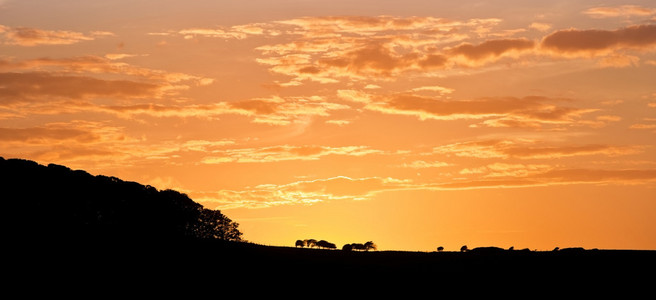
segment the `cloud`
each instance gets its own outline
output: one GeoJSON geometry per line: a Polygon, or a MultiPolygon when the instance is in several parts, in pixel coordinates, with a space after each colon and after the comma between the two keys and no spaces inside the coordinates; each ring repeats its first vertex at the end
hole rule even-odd
{"type": "Polygon", "coordinates": [[[613,54],[603,58],[599,62],[600,67],[613,67],[620,68],[632,66],[638,66],[640,58],[636,56],[623,54],[613,54]]]}
{"type": "Polygon", "coordinates": [[[646,169],[633,169],[611,170],[589,169],[555,169],[540,175],[541,178],[552,180],[556,180],[559,182],[588,182],[592,183],[607,182],[623,183],[627,182],[643,182],[656,180],[656,170],[646,169]]]}
{"type": "Polygon", "coordinates": [[[433,185],[430,189],[441,190],[458,190],[492,188],[522,188],[544,186],[566,185],[579,184],[603,184],[607,185],[614,184],[650,184],[656,182],[656,169],[622,169],[618,170],[596,169],[551,169],[544,172],[537,172],[524,177],[515,178],[511,176],[503,178],[464,180],[455,181],[433,185]]]}
{"type": "Polygon", "coordinates": [[[127,97],[144,97],[152,95],[157,91],[158,86],[154,84],[125,80],[106,80],[83,76],[78,76],[56,75],[48,73],[36,72],[30,72],[28,73],[0,73],[0,81],[2,84],[0,87],[0,104],[6,104],[28,99],[36,101],[44,101],[42,97],[48,97],[74,99],[83,99],[87,97],[100,96],[127,97]]]}
{"type": "Polygon", "coordinates": [[[541,186],[566,185],[573,184],[648,184],[656,181],[656,169],[626,169],[616,170],[594,169],[564,169],[546,168],[541,165],[531,165],[503,164],[499,163],[486,166],[499,172],[487,178],[470,180],[455,180],[450,182],[430,183],[418,183],[410,180],[385,177],[350,178],[343,176],[321,179],[292,182],[287,184],[263,184],[238,190],[223,190],[212,192],[187,192],[194,200],[216,209],[248,208],[252,209],[267,208],[286,205],[310,205],[323,202],[342,201],[372,200],[377,194],[394,191],[405,190],[428,191],[476,189],[495,188],[523,188],[541,186]]]}
{"type": "Polygon", "coordinates": [[[427,69],[437,67],[441,67],[446,63],[446,59],[441,55],[421,55],[415,52],[405,53],[398,53],[393,49],[393,45],[380,42],[372,41],[358,48],[341,53],[336,53],[334,57],[321,59],[318,62],[317,70],[327,69],[331,69],[338,74],[344,75],[351,74],[358,76],[365,76],[371,74],[388,77],[396,73],[418,68],[427,69]]]}
{"type": "MultiPolygon", "coordinates": [[[[372,76],[388,79],[398,74],[409,72],[428,72],[450,68],[455,64],[472,65],[482,65],[496,61],[502,57],[515,56],[534,48],[535,42],[525,39],[503,39],[489,40],[477,45],[465,44],[441,51],[422,45],[405,45],[401,37],[389,37],[379,38],[367,36],[349,39],[342,39],[333,43],[313,41],[293,44],[298,53],[273,56],[258,61],[265,64],[271,65],[270,70],[277,73],[294,77],[293,81],[309,80],[324,83],[330,83],[335,82],[334,78],[343,78],[366,79],[372,76]],[[320,43],[320,47],[316,45],[307,46],[308,43],[320,43]],[[323,52],[317,52],[316,48],[324,47],[323,52]]],[[[287,52],[292,50],[274,50],[270,47],[261,49],[265,54],[273,52],[287,52]]]]}
{"type": "Polygon", "coordinates": [[[68,128],[64,126],[59,126],[59,124],[49,124],[43,127],[17,128],[0,128],[0,140],[4,143],[14,143],[37,144],[49,145],[64,142],[88,143],[99,140],[99,136],[92,132],[83,130],[78,128],[68,128]]]}
{"type": "Polygon", "coordinates": [[[550,24],[538,22],[534,22],[529,25],[529,28],[537,30],[541,32],[545,32],[551,29],[552,25],[550,24]]]}
{"type": "Polygon", "coordinates": [[[311,145],[299,146],[281,145],[283,146],[274,146],[259,148],[227,149],[215,152],[210,156],[205,157],[202,162],[206,164],[239,163],[261,163],[285,161],[296,160],[317,160],[324,156],[333,155],[356,156],[361,156],[373,154],[381,154],[385,152],[379,150],[371,149],[365,146],[348,146],[340,147],[318,146],[311,145]]]}
{"type": "MultiPolygon", "coordinates": [[[[92,112],[109,114],[126,119],[135,119],[143,117],[217,119],[225,115],[236,115],[248,117],[252,123],[280,126],[309,123],[314,117],[329,117],[333,111],[351,108],[346,105],[327,101],[322,97],[282,97],[260,98],[236,101],[228,101],[205,104],[170,104],[142,103],[118,105],[94,103],[87,98],[106,96],[136,100],[157,97],[159,85],[128,81],[106,81],[80,76],[57,77],[42,73],[44,84],[38,85],[40,81],[25,73],[19,73],[25,78],[0,89],[0,107],[4,108],[5,118],[12,118],[31,115],[51,115],[65,113],[92,112]],[[78,84],[87,84],[82,88],[77,88],[78,84]],[[65,87],[76,86],[71,89],[65,87]]],[[[1,80],[4,73],[0,73],[1,80]]],[[[346,124],[340,121],[340,125],[346,124]]]]}
{"type": "MultiPolygon", "coordinates": [[[[272,72],[292,77],[288,84],[297,85],[306,80],[322,83],[334,83],[343,78],[364,80],[373,78],[380,79],[392,79],[395,75],[410,72],[431,72],[448,68],[454,64],[443,45],[462,41],[473,36],[482,37],[502,20],[496,19],[473,19],[465,21],[458,21],[427,17],[405,17],[380,16],[372,17],[352,16],[304,17],[303,18],[279,21],[274,24],[288,26],[280,30],[287,39],[283,43],[264,45],[257,48],[264,56],[257,61],[268,66],[272,72]]],[[[458,51],[478,63],[491,62],[497,58],[524,50],[525,44],[533,42],[518,40],[484,42],[480,45],[470,45],[474,50],[468,50],[465,44],[458,51]]]]}
{"type": "Polygon", "coordinates": [[[472,169],[464,169],[460,171],[460,174],[486,174],[483,176],[488,178],[493,177],[512,177],[516,178],[521,177],[526,177],[530,175],[542,173],[553,168],[549,165],[541,164],[522,164],[518,163],[514,164],[502,163],[497,162],[489,165],[472,169]]]}
{"type": "MultiPolygon", "coordinates": [[[[193,86],[206,85],[211,83],[213,79],[181,73],[168,72],[135,66],[113,59],[96,56],[80,56],[67,58],[41,58],[16,61],[0,58],[0,80],[2,84],[0,88],[0,105],[5,106],[28,102],[49,103],[74,100],[90,100],[109,97],[115,100],[132,99],[158,99],[178,95],[181,91],[193,86]]],[[[82,104],[69,102],[62,105],[60,112],[66,107],[73,110],[80,108],[82,104]]],[[[35,112],[41,114],[57,111],[52,109],[47,109],[43,112],[35,112]]],[[[23,113],[29,111],[29,107],[23,106],[23,113]]],[[[44,108],[42,104],[39,108],[44,108]]]]}
{"type": "Polygon", "coordinates": [[[248,36],[239,32],[235,32],[227,31],[219,29],[195,28],[191,28],[189,29],[184,29],[177,32],[182,35],[187,39],[191,39],[197,36],[211,37],[215,37],[229,39],[243,39],[248,36]]]}
{"type": "Polygon", "coordinates": [[[68,45],[86,41],[94,40],[97,36],[104,36],[113,35],[112,33],[99,31],[97,32],[92,32],[89,36],[79,32],[60,30],[47,30],[24,27],[9,27],[0,25],[0,39],[5,44],[10,45],[27,46],[50,45],[68,45]]]}
{"type": "Polygon", "coordinates": [[[493,97],[468,100],[448,100],[411,93],[399,93],[391,95],[375,95],[355,90],[338,90],[338,97],[354,103],[365,104],[362,108],[387,114],[414,116],[422,120],[468,120],[487,119],[481,123],[472,125],[476,127],[531,127],[538,128],[549,125],[573,124],[584,114],[595,111],[591,109],[582,109],[564,106],[560,104],[570,100],[533,96],[520,98],[512,97],[493,97]]]}
{"type": "Polygon", "coordinates": [[[255,99],[230,102],[224,104],[237,113],[253,117],[253,122],[274,125],[287,125],[299,122],[305,122],[308,117],[323,116],[329,116],[331,111],[351,108],[342,104],[327,101],[322,97],[315,96],[311,97],[278,97],[255,99]]]}
{"type": "Polygon", "coordinates": [[[611,6],[595,7],[587,9],[583,13],[591,17],[596,18],[628,17],[635,16],[648,16],[656,14],[656,9],[643,7],[636,5],[623,5],[619,6],[611,6]]]}
{"type": "Polygon", "coordinates": [[[636,146],[617,146],[598,144],[579,145],[571,146],[553,146],[540,144],[533,141],[513,140],[483,140],[450,144],[436,147],[432,150],[436,153],[451,154],[460,157],[487,158],[500,158],[505,159],[509,158],[528,159],[554,159],[566,157],[594,155],[617,156],[635,154],[642,152],[642,147],[636,146]]]}
{"type": "Polygon", "coordinates": [[[607,54],[618,49],[628,49],[651,50],[656,43],[656,25],[649,24],[632,26],[615,30],[580,30],[576,29],[560,30],[553,33],[547,36],[543,39],[541,44],[542,48],[556,54],[574,56],[590,56],[607,54]]]}
{"type": "Polygon", "coordinates": [[[652,124],[636,123],[638,124],[633,124],[628,128],[633,129],[656,129],[656,124],[652,124]]]}
{"type": "Polygon", "coordinates": [[[148,103],[142,104],[120,105],[114,105],[96,106],[92,109],[99,112],[114,114],[122,118],[135,118],[139,116],[162,117],[176,117],[180,118],[193,117],[212,119],[224,114],[237,114],[241,111],[233,110],[224,103],[201,105],[190,104],[188,105],[165,105],[148,103]]]}
{"type": "Polygon", "coordinates": [[[509,39],[489,40],[477,45],[473,45],[468,43],[462,44],[451,49],[450,54],[454,56],[462,56],[465,60],[464,64],[480,64],[496,60],[503,56],[515,56],[524,51],[533,50],[536,42],[523,38],[517,39],[509,39]]]}
{"type": "Polygon", "coordinates": [[[272,36],[280,34],[278,30],[274,28],[271,24],[263,23],[250,23],[252,24],[238,25],[227,27],[211,27],[213,28],[201,27],[187,28],[176,31],[162,32],[149,33],[149,35],[168,36],[181,36],[185,39],[195,39],[200,37],[209,38],[218,38],[230,40],[233,39],[241,40],[253,36],[263,35],[264,34],[272,36]]]}
{"type": "Polygon", "coordinates": [[[190,196],[196,201],[214,206],[218,209],[241,208],[265,208],[286,205],[312,205],[320,202],[366,200],[371,199],[373,195],[381,192],[404,188],[410,181],[381,177],[351,178],[342,175],[330,178],[292,182],[287,184],[263,184],[238,190],[222,190],[214,192],[189,192],[190,196]]]}
{"type": "Polygon", "coordinates": [[[411,89],[411,91],[416,92],[420,92],[424,91],[433,92],[437,93],[441,95],[453,93],[454,89],[440,86],[422,86],[415,88],[411,89]]]}
{"type": "Polygon", "coordinates": [[[0,70],[13,71],[30,71],[39,70],[39,72],[72,73],[77,74],[113,74],[138,78],[156,81],[161,81],[165,82],[169,85],[178,84],[184,81],[190,81],[198,85],[205,85],[211,83],[213,79],[182,73],[165,71],[135,66],[119,61],[121,59],[132,55],[119,54],[119,55],[108,54],[104,57],[90,55],[66,58],[51,58],[45,57],[14,62],[9,60],[4,60],[0,59],[0,70]]]}
{"type": "Polygon", "coordinates": [[[0,106],[5,110],[0,118],[13,118],[34,115],[50,115],[62,113],[93,112],[109,113],[128,118],[140,115],[167,116],[215,116],[221,113],[248,113],[242,110],[233,109],[225,105],[195,105],[179,106],[163,104],[141,104],[115,105],[114,103],[124,104],[126,100],[173,100],[183,91],[192,86],[200,86],[212,83],[212,79],[183,73],[170,72],[131,65],[120,61],[124,56],[103,57],[99,56],[81,56],[65,58],[50,58],[46,57],[19,61],[0,59],[0,106]],[[97,104],[101,99],[104,105],[97,104]]]}
{"type": "Polygon", "coordinates": [[[328,124],[332,124],[340,126],[343,126],[347,125],[351,123],[351,121],[347,120],[327,120],[326,123],[328,124]]]}
{"type": "Polygon", "coordinates": [[[228,139],[208,140],[188,140],[180,139],[160,141],[149,141],[146,136],[136,137],[130,136],[123,127],[113,125],[109,122],[103,122],[79,120],[74,120],[67,122],[54,122],[32,127],[0,127],[0,151],[4,156],[21,157],[30,157],[46,163],[55,162],[75,166],[87,166],[91,165],[95,168],[112,168],[119,164],[126,167],[160,159],[165,163],[174,163],[184,155],[195,157],[218,151],[234,145],[236,141],[228,139]]]}
{"type": "Polygon", "coordinates": [[[401,167],[417,169],[434,168],[446,167],[451,165],[451,164],[444,162],[440,161],[428,162],[422,160],[418,160],[410,163],[404,163],[401,167]]]}
{"type": "Polygon", "coordinates": [[[121,127],[110,125],[104,122],[77,120],[66,122],[52,122],[41,126],[25,127],[8,127],[0,128],[0,150],[5,156],[28,157],[47,162],[59,161],[60,162],[67,161],[71,162],[88,158],[112,160],[115,164],[118,157],[126,157],[120,150],[126,144],[133,143],[134,139],[128,138],[121,127]]]}

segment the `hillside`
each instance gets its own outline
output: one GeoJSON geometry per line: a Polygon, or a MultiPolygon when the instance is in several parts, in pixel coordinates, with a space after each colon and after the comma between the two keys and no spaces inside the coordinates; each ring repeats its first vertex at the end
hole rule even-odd
{"type": "Polygon", "coordinates": [[[0,189],[3,195],[2,202],[9,226],[5,230],[7,235],[26,240],[98,239],[129,240],[214,238],[225,240],[240,240],[242,235],[237,225],[219,211],[206,209],[183,194],[173,190],[158,190],[153,187],[102,175],[94,176],[82,170],[72,170],[64,166],[52,164],[44,166],[32,161],[20,159],[5,159],[0,157],[0,189]]]}
{"type": "Polygon", "coordinates": [[[59,278],[65,270],[80,282],[101,284],[110,277],[139,281],[148,278],[198,285],[258,283],[276,284],[279,290],[294,290],[307,285],[338,290],[348,286],[367,286],[394,290],[400,283],[420,289],[445,288],[464,285],[478,287],[482,284],[512,285],[515,289],[520,284],[552,289],[567,286],[586,287],[609,282],[616,285],[630,280],[633,291],[650,286],[656,264],[656,251],[563,249],[558,251],[505,250],[493,247],[477,248],[464,252],[353,251],[266,246],[242,241],[236,224],[218,211],[207,210],[183,194],[169,190],[160,191],[152,187],[101,175],[96,176],[57,165],[42,166],[32,161],[0,158],[0,183],[6,225],[3,247],[17,267],[11,270],[14,275],[32,278],[35,273],[48,278],[59,278]]]}

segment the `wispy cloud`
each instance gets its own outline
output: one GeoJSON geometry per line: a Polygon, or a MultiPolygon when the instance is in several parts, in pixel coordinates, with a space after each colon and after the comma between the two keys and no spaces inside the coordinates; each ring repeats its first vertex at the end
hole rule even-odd
{"type": "Polygon", "coordinates": [[[438,184],[432,187],[438,190],[445,189],[449,190],[470,189],[501,188],[523,188],[527,187],[584,184],[625,185],[630,184],[653,184],[656,180],[656,169],[620,169],[616,170],[602,169],[552,169],[545,172],[537,172],[524,177],[491,178],[454,181],[447,183],[438,184]]]}
{"type": "Polygon", "coordinates": [[[376,177],[354,178],[342,176],[329,178],[291,182],[287,184],[264,184],[239,190],[222,190],[214,192],[200,192],[190,193],[191,197],[208,206],[214,206],[219,209],[224,209],[244,207],[249,208],[262,208],[286,205],[309,205],[321,202],[371,199],[374,194],[384,191],[399,189],[410,181],[391,178],[376,177]]]}
{"type": "Polygon", "coordinates": [[[175,96],[192,86],[206,85],[211,83],[213,79],[192,75],[158,70],[135,66],[122,62],[116,58],[112,59],[96,56],[82,56],[67,58],[42,58],[17,61],[0,58],[0,80],[3,84],[0,88],[0,106],[20,111],[13,115],[21,115],[27,113],[46,114],[57,111],[74,111],[84,106],[86,110],[92,108],[94,99],[101,98],[118,100],[133,99],[159,99],[175,96]],[[42,110],[48,102],[60,109],[48,109],[42,110]]]}
{"type": "Polygon", "coordinates": [[[508,158],[529,159],[553,159],[566,157],[592,155],[597,155],[616,156],[634,154],[642,152],[642,147],[638,146],[618,146],[598,144],[578,145],[561,145],[555,146],[542,143],[531,140],[484,140],[449,144],[433,148],[435,153],[450,154],[460,157],[489,158],[500,158],[504,159],[508,158]]]}
{"type": "Polygon", "coordinates": [[[165,82],[169,84],[169,89],[174,89],[173,85],[182,82],[190,82],[194,85],[206,85],[212,83],[212,79],[183,73],[160,70],[136,66],[120,61],[123,58],[129,57],[134,55],[122,54],[109,54],[104,57],[91,55],[63,58],[51,58],[45,57],[34,59],[30,59],[19,61],[14,61],[0,58],[0,69],[9,72],[33,72],[50,73],[76,75],[83,74],[87,75],[102,74],[110,74],[154,81],[165,82]]]}
{"type": "Polygon", "coordinates": [[[577,123],[581,116],[597,110],[563,106],[572,100],[533,96],[520,98],[512,97],[493,97],[468,100],[447,100],[429,96],[419,95],[415,93],[401,93],[390,95],[377,95],[354,90],[338,90],[338,96],[345,100],[360,104],[364,104],[364,108],[370,110],[388,114],[414,116],[422,120],[461,120],[465,119],[474,120],[485,120],[471,126],[478,127],[507,127],[538,128],[551,125],[556,126],[577,123]]]}
{"type": "Polygon", "coordinates": [[[0,40],[4,44],[10,45],[27,46],[52,45],[68,45],[86,41],[94,40],[98,37],[114,35],[112,34],[114,33],[98,31],[87,34],[73,31],[59,30],[48,30],[25,27],[11,27],[0,25],[0,40]]]}
{"type": "Polygon", "coordinates": [[[43,126],[38,127],[16,128],[0,128],[0,139],[6,146],[13,145],[54,145],[72,142],[86,144],[109,140],[114,141],[125,139],[123,135],[118,128],[107,126],[101,123],[85,121],[75,121],[69,122],[49,123],[43,126]]]}
{"type": "Polygon", "coordinates": [[[404,190],[427,191],[480,189],[495,188],[521,188],[541,186],[584,184],[648,184],[656,181],[656,169],[561,169],[547,168],[542,165],[514,165],[498,163],[486,166],[495,172],[482,179],[463,180],[435,183],[422,183],[404,179],[376,177],[356,178],[341,176],[323,179],[300,181],[284,184],[263,184],[238,190],[227,190],[196,192],[189,192],[191,197],[209,207],[220,209],[248,208],[252,209],[291,205],[311,205],[323,202],[340,201],[353,201],[370,200],[379,193],[404,190]]]}
{"type": "Polygon", "coordinates": [[[429,162],[421,160],[417,160],[412,162],[401,165],[403,167],[416,169],[437,168],[446,167],[452,165],[448,163],[440,161],[435,161],[429,162]]]}
{"type": "Polygon", "coordinates": [[[284,161],[295,160],[316,160],[324,156],[332,155],[359,156],[384,153],[383,151],[374,149],[364,146],[348,146],[340,147],[318,146],[310,145],[298,146],[283,145],[279,146],[274,146],[259,148],[227,149],[215,152],[210,156],[205,157],[202,162],[207,164],[236,163],[260,163],[284,161]]]}
{"type": "Polygon", "coordinates": [[[648,16],[656,14],[656,9],[652,8],[649,8],[637,5],[622,5],[620,6],[607,6],[595,7],[587,9],[583,13],[590,16],[594,18],[610,18],[615,17],[648,16]]]}

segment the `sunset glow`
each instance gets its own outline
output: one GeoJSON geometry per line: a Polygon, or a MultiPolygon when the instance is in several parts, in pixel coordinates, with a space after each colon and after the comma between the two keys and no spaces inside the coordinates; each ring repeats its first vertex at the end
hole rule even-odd
{"type": "Polygon", "coordinates": [[[0,157],[25,158],[44,164],[53,163],[185,193],[207,208],[217,209],[239,224],[244,240],[265,245],[293,246],[296,239],[324,239],[339,245],[374,241],[380,250],[434,251],[439,245],[452,252],[464,245],[550,250],[556,247],[619,249],[656,249],[656,3],[648,1],[369,1],[264,0],[234,1],[189,0],[90,1],[0,0],[0,157]]]}

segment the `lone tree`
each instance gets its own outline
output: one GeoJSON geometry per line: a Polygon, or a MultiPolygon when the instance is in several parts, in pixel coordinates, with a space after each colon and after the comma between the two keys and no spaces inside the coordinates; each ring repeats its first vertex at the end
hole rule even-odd
{"type": "Polygon", "coordinates": [[[374,251],[377,250],[377,245],[371,241],[369,241],[364,244],[365,251],[374,250],[374,251]]]}
{"type": "Polygon", "coordinates": [[[437,246],[437,251],[440,252],[441,252],[445,249],[444,248],[443,246],[439,246],[438,248],[437,246]]]}
{"type": "Polygon", "coordinates": [[[468,251],[468,249],[467,245],[463,245],[460,249],[460,252],[464,252],[468,251]]]}

